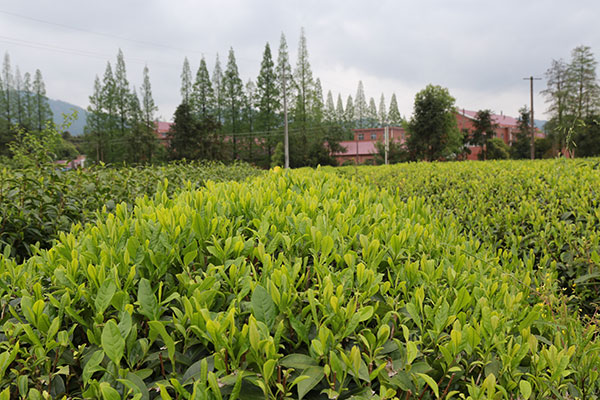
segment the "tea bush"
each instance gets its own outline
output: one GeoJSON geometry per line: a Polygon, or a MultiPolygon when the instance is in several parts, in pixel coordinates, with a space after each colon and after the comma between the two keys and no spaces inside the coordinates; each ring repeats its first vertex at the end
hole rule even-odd
{"type": "Polygon", "coordinates": [[[192,189],[200,187],[209,179],[216,181],[239,180],[260,174],[259,170],[253,168],[246,164],[236,164],[228,166],[217,163],[173,163],[165,166],[143,167],[95,167],[85,170],[61,171],[54,165],[48,164],[20,169],[0,168],[0,250],[5,246],[9,246],[10,255],[20,260],[33,254],[33,247],[37,242],[41,248],[49,248],[59,232],[67,232],[73,223],[85,223],[93,221],[96,217],[96,211],[106,206],[107,211],[113,210],[116,204],[122,202],[133,204],[136,197],[147,195],[152,196],[156,191],[158,183],[167,178],[171,183],[168,189],[169,195],[190,181],[192,189]]]}
{"type": "Polygon", "coordinates": [[[545,269],[555,262],[561,287],[570,295],[576,294],[571,300],[575,310],[580,307],[586,314],[594,314],[600,304],[600,238],[598,232],[600,228],[600,172],[598,159],[581,159],[573,160],[560,159],[556,160],[470,162],[401,164],[374,168],[368,167],[339,169],[341,173],[348,176],[358,176],[362,180],[396,192],[402,200],[421,195],[438,215],[451,215],[456,217],[464,231],[471,232],[484,243],[498,249],[503,249],[522,259],[528,259],[531,253],[535,255],[535,267],[545,269]]]}
{"type": "Polygon", "coordinates": [[[593,398],[599,393],[598,368],[600,355],[595,324],[584,325],[562,305],[553,271],[534,270],[537,264],[553,263],[548,255],[538,261],[533,252],[524,263],[510,250],[493,251],[466,234],[453,216],[440,217],[420,198],[405,198],[396,190],[379,189],[323,171],[273,172],[247,182],[206,183],[206,187],[169,196],[162,184],[154,198],[138,197],[133,209],[122,203],[95,225],[75,225],[70,233],[61,233],[56,245],[21,264],[0,256],[0,397],[40,399],[46,397],[129,399],[292,399],[431,399],[435,398],[506,399],[593,398]]]}

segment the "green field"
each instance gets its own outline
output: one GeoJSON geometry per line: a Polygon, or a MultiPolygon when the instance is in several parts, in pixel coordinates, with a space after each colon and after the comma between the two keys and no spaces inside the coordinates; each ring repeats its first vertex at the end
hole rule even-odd
{"type": "MultiPolygon", "coordinates": [[[[128,192],[123,184],[101,183],[111,190],[123,190],[114,205],[71,227],[54,229],[57,240],[22,262],[8,247],[0,261],[0,398],[207,399],[437,399],[596,399],[599,393],[600,346],[596,315],[599,268],[598,241],[598,160],[553,160],[531,162],[414,163],[394,166],[259,172],[245,168],[249,177],[222,166],[221,179],[202,179],[202,184],[184,183],[184,166],[167,185],[149,186],[146,191],[128,192]]],[[[130,179],[150,172],[141,170],[130,173],[130,179]]]]}

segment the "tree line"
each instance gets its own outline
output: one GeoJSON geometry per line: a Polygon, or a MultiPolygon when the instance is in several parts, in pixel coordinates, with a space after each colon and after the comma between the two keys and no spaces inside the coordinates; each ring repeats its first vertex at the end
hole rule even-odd
{"type": "Polygon", "coordinates": [[[97,74],[94,81],[93,93],[89,98],[88,112],[84,136],[83,151],[93,160],[106,163],[150,163],[164,159],[164,147],[158,143],[155,133],[155,115],[157,108],[153,99],[148,67],[144,66],[142,83],[138,92],[135,86],[131,86],[128,80],[123,52],[119,49],[114,68],[109,61],[106,66],[102,81],[97,74]]]}
{"type": "Polygon", "coordinates": [[[21,73],[19,67],[12,68],[9,54],[5,52],[0,80],[0,156],[10,156],[10,145],[18,139],[21,132],[28,132],[32,134],[41,132],[52,119],[52,113],[49,106],[42,74],[38,68],[33,75],[29,72],[21,73]]]}
{"type": "Polygon", "coordinates": [[[571,53],[571,58],[568,62],[561,59],[553,60],[546,73],[547,88],[542,93],[546,98],[549,113],[551,117],[546,126],[547,131],[552,139],[555,151],[580,156],[594,156],[600,154],[600,89],[596,73],[597,67],[597,62],[590,47],[581,45],[573,49],[571,53]]]}
{"type": "Polygon", "coordinates": [[[229,50],[227,61],[224,70],[218,55],[211,75],[204,56],[194,77],[187,57],[184,61],[181,77],[181,103],[177,108],[170,137],[171,158],[241,159],[264,167],[283,164],[284,105],[287,105],[290,137],[290,166],[295,167],[322,164],[335,164],[331,153],[339,148],[339,141],[352,138],[351,129],[403,124],[395,95],[391,99],[389,111],[385,107],[385,97],[381,96],[378,109],[372,97],[367,105],[362,82],[359,82],[356,97],[348,96],[345,107],[340,93],[335,104],[332,92],[328,91],[325,101],[320,78],[314,78],[310,65],[305,35],[302,29],[298,47],[298,58],[292,70],[285,35],[281,35],[276,60],[268,42],[265,46],[257,79],[244,83],[240,77],[233,48],[229,50]]]}
{"type": "MultiPolygon", "coordinates": [[[[155,104],[152,98],[148,69],[144,68],[144,80],[139,92],[128,84],[123,54],[119,49],[114,71],[109,61],[102,80],[96,76],[85,135],[87,154],[99,161],[110,162],[150,162],[173,159],[243,160],[265,168],[283,164],[284,105],[288,107],[290,166],[297,167],[336,163],[331,154],[340,149],[339,141],[352,139],[352,129],[402,125],[407,131],[406,145],[391,144],[390,161],[417,160],[464,159],[472,145],[481,146],[480,158],[528,158],[530,142],[530,114],[526,106],[520,110],[519,123],[514,140],[509,147],[496,137],[491,110],[480,110],[474,120],[475,130],[471,132],[460,132],[455,122],[455,100],[444,87],[430,85],[416,95],[412,117],[406,121],[400,114],[395,93],[391,98],[388,108],[382,93],[378,107],[374,98],[366,99],[363,83],[359,81],[355,96],[349,95],[344,102],[340,93],[335,101],[331,91],[324,97],[320,79],[314,77],[311,69],[305,35],[301,30],[296,63],[292,69],[285,34],[281,35],[277,55],[273,54],[269,42],[265,45],[259,73],[255,80],[242,81],[233,48],[229,50],[226,62],[222,64],[218,54],[211,74],[204,56],[194,74],[188,59],[184,59],[181,75],[181,102],[174,113],[174,122],[166,140],[162,142],[156,138],[155,104]]],[[[600,95],[595,73],[596,63],[589,47],[581,46],[573,50],[571,62],[555,61],[546,74],[548,88],[544,90],[552,117],[546,127],[548,138],[536,140],[536,158],[555,154],[560,150],[578,148],[577,155],[600,154],[600,142],[593,136],[598,130],[598,107],[600,95]]]]}

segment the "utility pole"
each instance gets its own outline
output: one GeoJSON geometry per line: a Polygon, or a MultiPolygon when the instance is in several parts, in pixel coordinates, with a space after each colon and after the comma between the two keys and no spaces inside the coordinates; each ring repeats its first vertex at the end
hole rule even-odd
{"type": "Polygon", "coordinates": [[[389,143],[389,126],[385,126],[387,127],[384,127],[384,138],[385,158],[385,165],[388,165],[388,161],[389,143]]]}
{"type": "Polygon", "coordinates": [[[285,167],[287,169],[289,169],[289,146],[288,123],[287,107],[286,80],[286,69],[284,66],[283,71],[283,95],[284,117],[284,145],[285,167]]]}
{"type": "Polygon", "coordinates": [[[523,78],[523,80],[530,80],[530,116],[531,122],[530,120],[531,126],[531,144],[530,148],[531,150],[530,156],[532,161],[535,157],[535,129],[534,114],[533,91],[533,80],[541,80],[541,78],[534,78],[532,75],[528,78],[523,78]]]}

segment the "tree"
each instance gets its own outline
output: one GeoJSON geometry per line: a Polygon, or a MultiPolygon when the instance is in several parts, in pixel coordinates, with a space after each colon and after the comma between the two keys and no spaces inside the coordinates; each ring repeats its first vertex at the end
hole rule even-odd
{"type": "Polygon", "coordinates": [[[25,130],[33,130],[34,110],[34,104],[35,106],[34,97],[32,91],[31,73],[27,72],[24,75],[24,83],[23,85],[24,89],[24,93],[25,117],[25,130]]]}
{"type": "Polygon", "coordinates": [[[510,148],[510,154],[512,159],[529,159],[530,157],[531,136],[530,121],[530,111],[526,105],[519,110],[518,126],[516,134],[516,140],[512,144],[510,148]]]}
{"type": "Polygon", "coordinates": [[[102,87],[98,75],[96,75],[94,83],[94,89],[93,93],[89,98],[89,103],[85,131],[85,135],[86,141],[89,147],[88,152],[92,151],[97,161],[102,161],[105,159],[106,133],[104,123],[104,109],[102,87]]]}
{"type": "Polygon", "coordinates": [[[19,127],[25,127],[26,111],[24,99],[24,93],[23,80],[18,66],[16,66],[15,71],[14,89],[15,107],[15,120],[19,127]]]}
{"type": "Polygon", "coordinates": [[[386,110],[384,93],[382,93],[380,98],[379,109],[378,119],[380,127],[384,127],[388,125],[388,118],[386,110]]]}
{"type": "Polygon", "coordinates": [[[13,100],[14,88],[13,78],[9,54],[5,53],[3,64],[2,76],[3,86],[2,96],[3,98],[2,107],[4,111],[3,115],[5,122],[5,128],[7,131],[11,130],[14,118],[13,100]]]}
{"type": "Polygon", "coordinates": [[[233,49],[234,48],[230,48],[226,70],[224,71],[222,83],[223,95],[224,117],[224,132],[232,134],[233,154],[233,159],[238,159],[237,144],[237,138],[235,134],[240,132],[240,125],[241,110],[243,99],[243,85],[238,70],[233,49]]]}
{"type": "Polygon", "coordinates": [[[308,58],[308,53],[304,28],[301,28],[301,32],[298,49],[298,57],[295,71],[294,72],[294,80],[296,92],[296,96],[295,105],[293,111],[293,126],[299,133],[299,138],[297,145],[293,147],[296,149],[296,159],[301,162],[306,159],[308,151],[308,137],[310,102],[313,98],[314,82],[310,65],[308,58]]]}
{"type": "Polygon", "coordinates": [[[597,81],[596,74],[597,63],[589,46],[578,46],[571,52],[571,62],[567,64],[561,60],[553,60],[551,67],[546,71],[547,87],[542,93],[546,96],[546,102],[550,104],[548,110],[551,116],[547,126],[552,136],[556,138],[556,143],[560,149],[571,148],[575,136],[580,137],[586,126],[586,122],[598,114],[600,107],[600,88],[597,81]]]}
{"type": "Polygon", "coordinates": [[[390,105],[388,115],[388,124],[391,126],[401,126],[403,122],[403,120],[399,111],[396,97],[395,92],[392,96],[390,101],[390,105]]]}
{"type": "Polygon", "coordinates": [[[335,124],[337,123],[335,105],[333,100],[333,96],[331,91],[328,91],[324,114],[324,121],[329,124],[335,124]]]}
{"type": "Polygon", "coordinates": [[[271,166],[273,153],[278,140],[275,134],[275,129],[280,125],[280,119],[277,112],[280,108],[280,93],[278,85],[278,79],[273,61],[269,44],[267,43],[264,51],[259,74],[257,78],[256,99],[255,105],[257,109],[256,123],[257,131],[264,132],[261,136],[266,152],[266,159],[263,166],[267,168],[271,166]]]}
{"type": "Polygon", "coordinates": [[[195,82],[194,83],[191,98],[192,111],[197,114],[201,120],[213,115],[215,107],[215,96],[205,59],[202,56],[196,76],[195,82]]]}
{"type": "Polygon", "coordinates": [[[41,71],[38,69],[36,69],[34,77],[33,86],[33,90],[35,105],[35,128],[39,131],[43,130],[47,122],[52,121],[52,113],[46,95],[46,90],[41,71]]]}
{"type": "Polygon", "coordinates": [[[336,117],[335,116],[338,125],[342,126],[344,125],[345,117],[345,113],[342,99],[341,94],[338,93],[338,95],[336,103],[336,107],[335,111],[336,117]]]}
{"type": "Polygon", "coordinates": [[[171,159],[186,159],[190,160],[199,159],[219,159],[222,157],[221,150],[222,147],[216,133],[218,129],[218,123],[211,115],[203,120],[197,120],[192,111],[190,104],[183,102],[176,109],[174,117],[174,122],[168,134],[171,144],[169,150],[171,159]]]}
{"type": "Polygon", "coordinates": [[[189,103],[192,92],[192,79],[190,65],[186,56],[184,59],[181,76],[181,87],[180,91],[182,98],[182,102],[189,103]]]}
{"type": "Polygon", "coordinates": [[[596,77],[596,71],[597,63],[589,46],[578,46],[572,52],[572,59],[568,69],[570,82],[572,87],[571,96],[570,113],[578,118],[585,118],[597,113],[600,103],[600,89],[596,77]]]}
{"type": "Polygon", "coordinates": [[[315,81],[314,89],[312,92],[312,97],[310,103],[311,107],[311,111],[310,120],[313,126],[319,127],[323,123],[324,115],[324,106],[321,82],[318,77],[315,81]]]}
{"type": "Polygon", "coordinates": [[[353,100],[351,95],[349,95],[347,99],[346,104],[344,111],[344,124],[345,128],[349,131],[356,128],[356,122],[354,118],[355,117],[354,104],[353,100]]]}
{"type": "Polygon", "coordinates": [[[141,102],[141,141],[146,151],[145,157],[147,162],[152,162],[155,154],[158,148],[156,140],[155,131],[156,130],[154,113],[159,110],[153,99],[148,67],[145,65],[143,72],[143,82],[140,91],[142,101],[141,102]]]}
{"type": "Polygon", "coordinates": [[[508,145],[501,139],[496,137],[493,137],[487,141],[486,146],[486,155],[487,159],[491,160],[498,159],[508,159],[510,156],[510,149],[508,145]]]}
{"type": "Polygon", "coordinates": [[[369,105],[366,116],[368,127],[376,127],[378,124],[378,115],[376,106],[374,98],[371,97],[369,101],[369,105]]]}
{"type": "Polygon", "coordinates": [[[413,115],[408,125],[408,132],[407,147],[413,158],[431,161],[452,158],[459,150],[461,146],[461,136],[458,130],[455,117],[455,100],[449,93],[447,89],[430,84],[415,96],[413,115]]]}
{"type": "MultiPolygon", "coordinates": [[[[558,149],[566,148],[566,136],[567,132],[566,125],[567,105],[569,101],[569,81],[568,64],[562,60],[552,60],[552,64],[545,74],[547,81],[547,88],[541,92],[546,97],[546,101],[549,105],[547,111],[551,116],[551,122],[550,126],[555,128],[551,132],[556,138],[558,149]]],[[[526,118],[529,122],[530,115],[526,118]]]]}
{"type": "Polygon", "coordinates": [[[493,114],[491,110],[487,109],[488,110],[479,110],[476,115],[475,119],[473,121],[474,128],[470,140],[470,144],[474,145],[481,146],[482,150],[479,154],[479,158],[485,160],[487,159],[487,143],[495,136],[497,125],[493,121],[492,114],[493,114]]]}
{"type": "Polygon", "coordinates": [[[146,153],[149,149],[146,148],[148,144],[144,137],[145,130],[142,123],[143,119],[140,102],[135,87],[127,95],[127,109],[128,111],[127,116],[128,128],[123,138],[125,139],[128,146],[125,159],[130,162],[135,163],[139,163],[145,161],[146,153]]]}
{"type": "Polygon", "coordinates": [[[119,134],[121,139],[126,138],[128,129],[129,129],[128,120],[130,113],[129,107],[132,105],[131,100],[131,92],[126,74],[126,68],[123,53],[119,48],[115,69],[114,82],[116,112],[118,119],[118,126],[119,134]]]}
{"type": "Polygon", "coordinates": [[[223,73],[220,62],[218,53],[217,52],[215,64],[213,71],[212,78],[212,86],[214,94],[214,109],[213,113],[216,120],[219,124],[223,124],[223,86],[222,88],[223,73]]]}
{"type": "Polygon", "coordinates": [[[174,121],[168,134],[170,145],[171,158],[176,159],[196,159],[197,155],[196,136],[197,136],[196,125],[196,121],[193,115],[190,104],[183,99],[176,109],[174,116],[174,121]]]}
{"type": "Polygon", "coordinates": [[[256,85],[250,78],[245,86],[245,91],[242,100],[241,130],[249,134],[246,137],[246,156],[244,157],[246,161],[252,163],[255,161],[257,144],[256,143],[255,136],[251,134],[254,130],[256,115],[256,109],[253,107],[256,100],[256,85]]]}
{"type": "Polygon", "coordinates": [[[362,81],[359,81],[357,90],[356,95],[354,101],[354,119],[356,122],[355,126],[359,129],[367,128],[366,118],[367,110],[367,105],[365,97],[363,85],[362,81]]]}
{"type": "Polygon", "coordinates": [[[114,146],[113,145],[116,134],[117,126],[116,85],[110,62],[107,62],[102,84],[102,102],[104,118],[103,117],[102,131],[103,141],[105,145],[102,157],[99,161],[108,162],[113,162],[117,160],[117,156],[113,150],[114,146]]]}

